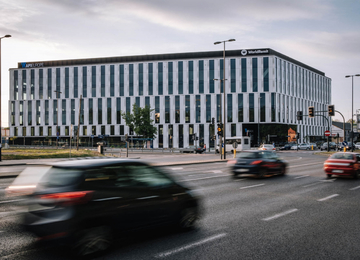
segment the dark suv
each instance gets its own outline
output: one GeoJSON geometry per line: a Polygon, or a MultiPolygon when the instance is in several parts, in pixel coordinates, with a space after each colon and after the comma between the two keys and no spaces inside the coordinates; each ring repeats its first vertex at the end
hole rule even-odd
{"type": "Polygon", "coordinates": [[[87,255],[107,249],[110,245],[113,237],[124,232],[142,228],[168,224],[181,227],[187,229],[193,227],[199,215],[199,201],[190,189],[182,186],[165,173],[158,169],[138,160],[106,159],[90,159],[88,160],[78,160],[56,163],[45,167],[46,172],[39,182],[35,191],[30,197],[28,213],[24,215],[23,223],[27,230],[35,234],[42,240],[60,240],[66,242],[80,255],[87,255]]]}
{"type": "MultiPolygon", "coordinates": [[[[334,142],[329,142],[329,150],[336,150],[337,148],[336,143],[334,142]]],[[[326,150],[327,150],[327,142],[325,142],[321,145],[320,149],[321,151],[326,150]]]]}

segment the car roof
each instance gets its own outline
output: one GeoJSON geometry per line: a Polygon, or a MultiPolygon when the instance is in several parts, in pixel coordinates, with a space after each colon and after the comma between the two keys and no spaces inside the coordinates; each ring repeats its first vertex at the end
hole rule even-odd
{"type": "Polygon", "coordinates": [[[94,168],[108,166],[120,164],[125,163],[134,163],[134,162],[138,163],[142,163],[144,162],[134,159],[129,159],[123,158],[125,159],[112,158],[108,158],[104,159],[92,159],[72,160],[64,161],[46,164],[54,167],[65,168],[74,168],[81,169],[94,168]]]}

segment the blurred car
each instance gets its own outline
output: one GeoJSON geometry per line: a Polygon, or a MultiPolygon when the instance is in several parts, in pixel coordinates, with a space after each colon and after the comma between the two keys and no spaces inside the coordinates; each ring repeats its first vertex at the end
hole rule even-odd
{"type": "Polygon", "coordinates": [[[316,150],[318,147],[316,143],[309,143],[310,149],[310,150],[313,149],[311,150],[316,150]]]}
{"type": "MultiPolygon", "coordinates": [[[[336,146],[337,147],[335,142],[329,142],[329,150],[336,150],[336,146]]],[[[320,149],[321,151],[326,150],[327,150],[327,142],[325,142],[321,145],[320,149]]]]}
{"type": "Polygon", "coordinates": [[[181,148],[180,147],[180,152],[183,153],[200,153],[200,154],[204,152],[206,150],[202,147],[194,146],[187,146],[189,147],[181,148]]]}
{"type": "Polygon", "coordinates": [[[256,177],[262,178],[266,175],[270,173],[275,174],[285,175],[287,168],[287,164],[284,160],[280,159],[276,153],[271,151],[263,150],[252,150],[248,151],[244,151],[236,154],[236,158],[228,161],[228,165],[233,176],[236,177],[241,174],[254,174],[258,176],[256,177]]]}
{"type": "Polygon", "coordinates": [[[38,183],[34,192],[29,196],[28,210],[23,219],[23,226],[43,241],[55,240],[67,244],[79,255],[88,256],[108,248],[117,234],[148,227],[155,227],[165,225],[175,225],[185,229],[193,228],[199,216],[199,198],[188,188],[181,185],[165,173],[156,168],[138,160],[116,159],[87,159],[61,162],[46,166],[47,170],[38,183]]]}
{"type": "Polygon", "coordinates": [[[355,149],[360,149],[360,142],[356,142],[358,143],[355,143],[355,149]]]}
{"type": "Polygon", "coordinates": [[[298,146],[299,151],[300,150],[310,150],[311,148],[310,144],[304,143],[300,144],[298,146]]]}
{"type": "Polygon", "coordinates": [[[272,151],[276,151],[276,147],[275,149],[274,145],[270,144],[262,144],[261,146],[260,144],[259,150],[265,150],[272,151]]]}
{"type": "Polygon", "coordinates": [[[297,145],[295,144],[285,144],[285,145],[280,147],[279,149],[282,150],[290,150],[292,146],[297,145]]]}
{"type": "Polygon", "coordinates": [[[291,146],[291,150],[298,150],[299,148],[297,147],[300,147],[296,144],[295,144],[291,146]]]}
{"type": "Polygon", "coordinates": [[[360,174],[360,154],[358,153],[344,152],[338,152],[333,154],[324,162],[324,170],[326,173],[328,178],[331,178],[333,174],[334,175],[349,175],[354,177],[354,179],[358,179],[358,175],[360,174]]]}

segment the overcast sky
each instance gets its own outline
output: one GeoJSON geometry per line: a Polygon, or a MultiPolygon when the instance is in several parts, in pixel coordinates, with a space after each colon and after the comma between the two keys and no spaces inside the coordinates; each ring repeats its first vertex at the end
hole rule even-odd
{"type": "MultiPolygon", "coordinates": [[[[47,0],[0,0],[0,37],[10,33],[12,37],[1,40],[2,80],[2,126],[8,126],[9,74],[9,68],[16,68],[19,62],[104,57],[133,55],[156,54],[221,50],[222,46],[213,44],[214,42],[234,38],[237,40],[227,44],[226,49],[271,48],[277,51],[324,72],[332,81],[332,102],[348,121],[351,116],[351,78],[346,79],[345,75],[360,74],[360,0],[223,0],[219,1],[211,0],[47,0]]],[[[354,79],[354,112],[360,108],[360,76],[354,79]]],[[[335,118],[342,119],[337,113],[335,118]]]]}

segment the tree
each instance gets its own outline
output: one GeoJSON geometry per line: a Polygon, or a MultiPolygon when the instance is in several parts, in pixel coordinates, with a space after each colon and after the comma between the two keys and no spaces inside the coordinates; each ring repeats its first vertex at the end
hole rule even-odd
{"type": "Polygon", "coordinates": [[[129,112],[125,112],[121,113],[121,115],[125,121],[126,125],[130,127],[135,133],[137,135],[143,136],[143,138],[155,138],[157,132],[157,128],[153,125],[154,120],[151,119],[150,115],[153,110],[154,112],[154,109],[150,109],[150,106],[146,105],[143,109],[135,104],[133,104],[133,109],[132,114],[129,112]]]}

